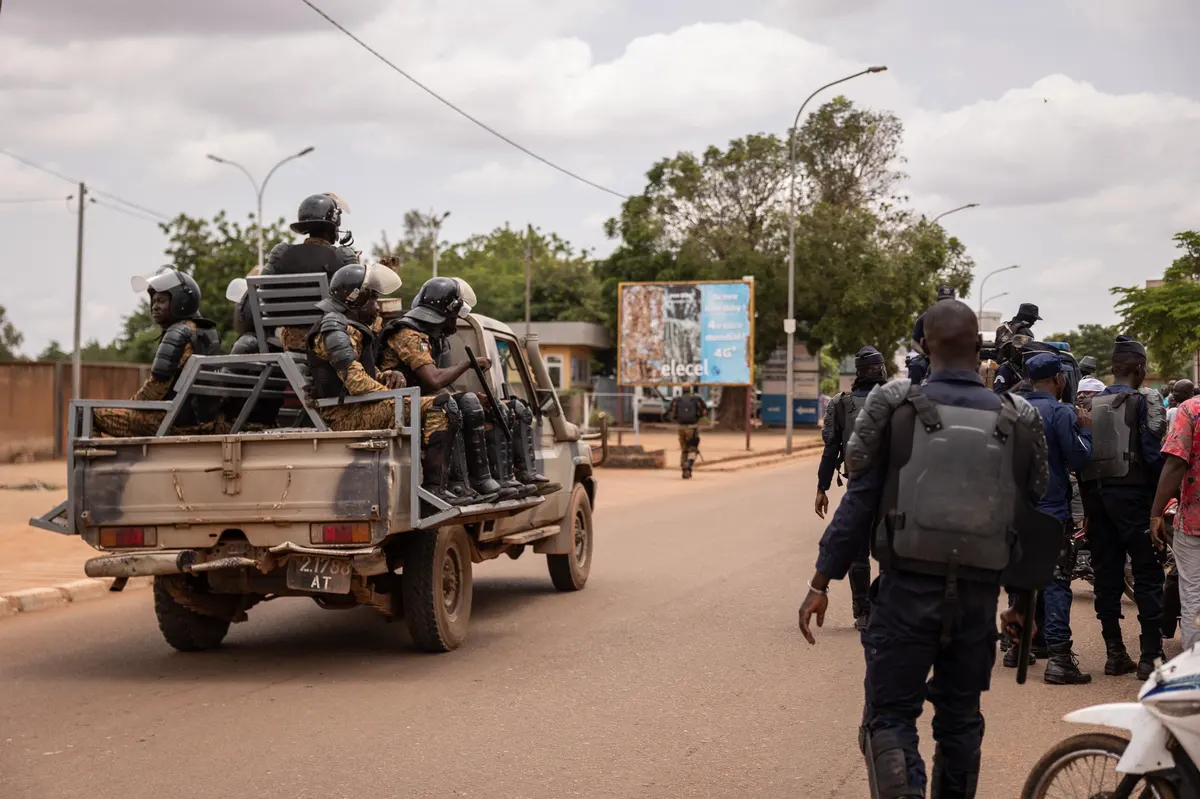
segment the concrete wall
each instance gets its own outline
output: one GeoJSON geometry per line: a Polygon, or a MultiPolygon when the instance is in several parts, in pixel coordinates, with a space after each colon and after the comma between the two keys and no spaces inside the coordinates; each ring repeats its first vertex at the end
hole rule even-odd
{"type": "Polygon", "coordinates": [[[563,345],[541,344],[540,348],[549,368],[550,364],[549,356],[561,357],[562,375],[560,387],[561,392],[573,388],[591,389],[590,379],[577,385],[572,379],[572,359],[581,359],[590,365],[592,349],[581,345],[563,345]]]}
{"type": "MultiPolygon", "coordinates": [[[[7,461],[18,455],[30,457],[61,457],[64,453],[64,443],[66,435],[66,414],[72,393],[72,372],[70,362],[0,362],[0,461],[7,461]]],[[[81,373],[81,396],[86,399],[126,399],[133,395],[148,375],[148,366],[133,364],[84,364],[81,373]]]]}

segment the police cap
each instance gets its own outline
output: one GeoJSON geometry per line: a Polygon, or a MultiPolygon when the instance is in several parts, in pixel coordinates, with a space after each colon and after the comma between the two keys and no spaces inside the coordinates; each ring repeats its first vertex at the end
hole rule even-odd
{"type": "Polygon", "coordinates": [[[1039,309],[1036,304],[1028,303],[1021,303],[1014,319],[1033,321],[1039,321],[1043,319],[1040,316],[1039,309]]]}
{"type": "Polygon", "coordinates": [[[956,291],[952,286],[946,285],[940,285],[937,290],[937,301],[948,300],[952,300],[957,298],[956,291]]]}
{"type": "Polygon", "coordinates": [[[1143,359],[1147,357],[1146,349],[1142,344],[1130,336],[1121,335],[1116,337],[1114,344],[1113,355],[1124,354],[1133,354],[1139,356],[1143,359]]]}
{"type": "Polygon", "coordinates": [[[1071,366],[1060,358],[1057,354],[1045,352],[1034,355],[1025,362],[1025,371],[1030,380],[1037,381],[1053,378],[1057,373],[1071,371],[1071,366]]]}

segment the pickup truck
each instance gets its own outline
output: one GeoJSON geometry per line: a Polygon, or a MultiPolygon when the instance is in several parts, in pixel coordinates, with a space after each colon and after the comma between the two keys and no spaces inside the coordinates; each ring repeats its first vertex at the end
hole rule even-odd
{"type": "MultiPolygon", "coordinates": [[[[563,488],[549,495],[451,508],[420,487],[420,390],[414,386],[353,399],[396,398],[397,429],[329,432],[305,394],[302,360],[283,352],[189,358],[170,402],[83,400],[70,403],[68,500],[30,524],[63,534],[78,535],[103,554],[86,562],[87,576],[114,578],[113,590],[121,590],[130,577],[151,576],[157,623],[168,645],[185,652],[218,647],[232,623],[244,621],[252,605],[281,597],[308,597],[327,610],[369,605],[390,620],[404,618],[415,647],[432,652],[452,651],[464,641],[471,609],[473,565],[507,555],[515,560],[527,550],[546,555],[550,580],[560,592],[584,588],[591,569],[597,481],[593,470],[607,454],[607,429],[585,436],[565,419],[534,335],[521,340],[504,324],[475,314],[461,323],[450,345],[455,358],[465,357],[466,347],[488,355],[493,365],[485,377],[495,397],[520,396],[536,410],[538,469],[563,488]],[[274,396],[298,409],[291,425],[243,433],[244,412],[227,435],[168,435],[177,406],[195,396],[241,398],[249,404],[274,396]],[[102,406],[166,411],[158,436],[136,438],[93,437],[92,410],[102,406]],[[600,439],[599,460],[587,439],[600,439]]],[[[453,389],[484,393],[478,375],[468,371],[453,389]]]]}

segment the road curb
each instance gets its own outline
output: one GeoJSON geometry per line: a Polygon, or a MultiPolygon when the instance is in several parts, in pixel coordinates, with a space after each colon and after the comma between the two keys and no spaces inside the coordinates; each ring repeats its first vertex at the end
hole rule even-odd
{"type": "MultiPolygon", "coordinates": [[[[111,594],[110,588],[112,579],[82,579],[46,587],[37,587],[4,593],[0,593],[0,619],[10,618],[35,612],[104,598],[111,594]]],[[[141,577],[130,579],[126,585],[125,590],[149,587],[152,583],[152,578],[141,577]]]]}
{"type": "Polygon", "coordinates": [[[736,472],[812,456],[817,453],[824,447],[820,444],[795,448],[789,456],[784,449],[753,454],[748,456],[737,456],[696,464],[693,469],[698,472],[721,473],[736,472]]]}

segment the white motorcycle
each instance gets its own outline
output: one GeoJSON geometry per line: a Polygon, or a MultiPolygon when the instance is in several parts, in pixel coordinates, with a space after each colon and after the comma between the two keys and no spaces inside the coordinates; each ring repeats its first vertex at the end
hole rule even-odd
{"type": "Polygon", "coordinates": [[[1165,664],[1160,665],[1139,691],[1138,702],[1103,704],[1074,711],[1063,718],[1067,722],[1128,730],[1130,739],[1107,733],[1084,733],[1063,740],[1043,756],[1033,768],[1022,791],[1020,799],[1052,799],[1056,797],[1083,797],[1090,799],[1200,799],[1200,661],[1200,646],[1187,650],[1165,664]]]}

